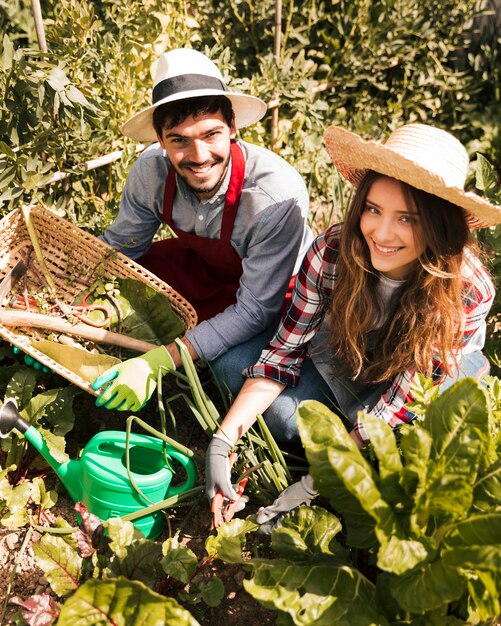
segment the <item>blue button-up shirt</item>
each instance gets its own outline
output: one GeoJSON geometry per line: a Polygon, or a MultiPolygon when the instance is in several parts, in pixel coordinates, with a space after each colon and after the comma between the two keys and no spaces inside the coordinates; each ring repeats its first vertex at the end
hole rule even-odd
{"type": "MultiPolygon", "coordinates": [[[[282,305],[285,292],[291,275],[297,272],[301,261],[312,240],[312,234],[306,223],[309,199],[305,183],[297,171],[283,159],[267,149],[239,140],[246,162],[245,178],[238,212],[231,237],[231,244],[241,259],[243,270],[237,295],[237,302],[209,320],[204,321],[185,335],[200,356],[211,361],[232,347],[258,334],[267,327],[282,305]]],[[[159,144],[154,144],[143,152],[129,173],[122,196],[119,214],[114,222],[103,234],[104,241],[132,259],[138,259],[147,251],[163,220],[163,194],[169,161],[159,144]]],[[[177,189],[174,200],[172,218],[176,227],[201,237],[219,238],[225,198],[231,171],[229,167],[223,182],[213,198],[200,201],[178,176],[177,189]]]]}

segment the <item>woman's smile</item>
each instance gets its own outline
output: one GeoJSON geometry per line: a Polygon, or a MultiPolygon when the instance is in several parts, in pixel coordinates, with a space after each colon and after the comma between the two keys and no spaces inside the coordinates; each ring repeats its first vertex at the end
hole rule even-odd
{"type": "Polygon", "coordinates": [[[425,248],[422,238],[419,216],[415,208],[408,206],[406,197],[399,182],[387,177],[381,177],[374,182],[368,192],[363,212],[360,219],[360,229],[369,248],[371,263],[374,268],[391,279],[398,280],[403,280],[416,265],[425,248]]]}

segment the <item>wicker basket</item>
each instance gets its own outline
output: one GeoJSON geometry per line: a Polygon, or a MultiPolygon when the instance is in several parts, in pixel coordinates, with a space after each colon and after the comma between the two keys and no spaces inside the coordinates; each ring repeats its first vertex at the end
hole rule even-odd
{"type": "MultiPolygon", "coordinates": [[[[193,328],[198,321],[194,308],[178,293],[150,272],[92,235],[76,227],[49,210],[39,207],[32,207],[30,211],[31,221],[36,232],[46,265],[58,289],[58,298],[67,304],[71,304],[79,293],[84,289],[83,284],[92,280],[96,275],[97,268],[101,267],[104,271],[102,278],[130,278],[141,281],[167,297],[173,309],[185,324],[186,330],[193,328]]],[[[32,245],[21,209],[16,209],[0,220],[0,281],[10,271],[19,260],[25,260],[32,245]]],[[[49,334],[40,329],[8,327],[0,323],[0,336],[71,382],[92,394],[97,395],[91,388],[89,383],[73,372],[62,366],[32,346],[30,341],[44,338],[49,334]]],[[[28,291],[31,283],[36,286],[28,271],[27,280],[28,291]]],[[[38,266],[33,252],[30,262],[38,266]]]]}

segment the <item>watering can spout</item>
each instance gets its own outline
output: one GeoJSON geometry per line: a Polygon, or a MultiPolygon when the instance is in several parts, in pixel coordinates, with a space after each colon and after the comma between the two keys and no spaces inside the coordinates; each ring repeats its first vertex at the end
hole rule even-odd
{"type": "Polygon", "coordinates": [[[6,438],[12,430],[16,429],[21,432],[24,436],[46,460],[55,472],[75,502],[79,501],[81,496],[80,478],[81,468],[81,462],[78,460],[72,460],[62,463],[58,462],[52,455],[45,441],[39,431],[24,420],[17,409],[17,402],[13,399],[6,399],[0,410],[0,438],[6,438]]]}
{"type": "Polygon", "coordinates": [[[29,429],[30,424],[23,419],[17,410],[17,404],[14,399],[10,399],[5,402],[0,410],[0,437],[5,438],[15,428],[23,434],[29,429]]]}

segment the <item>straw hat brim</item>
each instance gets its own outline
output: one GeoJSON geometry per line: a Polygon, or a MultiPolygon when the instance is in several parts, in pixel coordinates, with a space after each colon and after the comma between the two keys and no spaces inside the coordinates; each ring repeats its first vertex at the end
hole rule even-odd
{"type": "Polygon", "coordinates": [[[250,95],[230,92],[214,89],[201,89],[188,92],[181,92],[162,99],[154,104],[149,106],[132,116],[121,128],[121,132],[126,136],[137,141],[146,142],[158,141],[152,122],[153,111],[160,105],[180,100],[204,96],[224,96],[231,101],[235,117],[235,124],[237,129],[248,126],[258,121],[265,115],[267,108],[265,102],[258,98],[250,95]]]}
{"type": "Polygon", "coordinates": [[[442,177],[400,154],[383,144],[373,140],[365,140],[356,134],[345,129],[335,126],[331,126],[324,132],[324,139],[330,158],[343,177],[356,187],[368,169],[396,179],[448,201],[465,209],[469,214],[469,225],[473,228],[492,226],[501,223],[501,207],[492,204],[475,193],[469,192],[457,187],[447,186],[442,177]]]}

